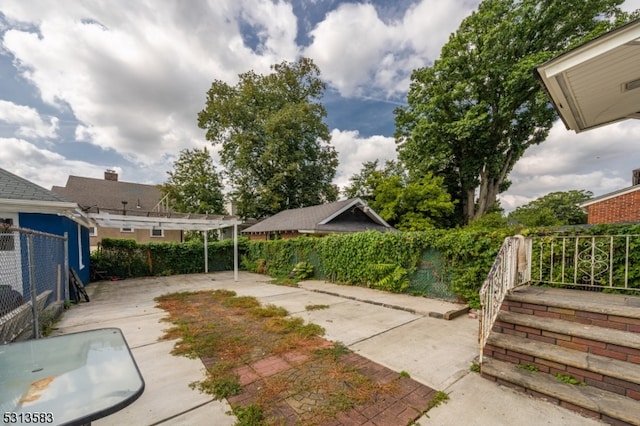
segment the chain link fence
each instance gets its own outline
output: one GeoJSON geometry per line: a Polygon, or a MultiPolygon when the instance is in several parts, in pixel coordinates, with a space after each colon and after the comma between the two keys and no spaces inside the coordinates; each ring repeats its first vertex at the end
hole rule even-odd
{"type": "Polygon", "coordinates": [[[68,299],[68,276],[67,237],[14,227],[6,224],[0,228],[0,345],[14,341],[41,337],[42,331],[63,308],[64,301],[68,299]]]}
{"type": "Polygon", "coordinates": [[[409,275],[409,287],[405,292],[433,298],[455,301],[457,297],[450,287],[450,281],[446,273],[445,263],[440,253],[435,250],[425,250],[422,255],[419,261],[415,272],[409,275]]]}

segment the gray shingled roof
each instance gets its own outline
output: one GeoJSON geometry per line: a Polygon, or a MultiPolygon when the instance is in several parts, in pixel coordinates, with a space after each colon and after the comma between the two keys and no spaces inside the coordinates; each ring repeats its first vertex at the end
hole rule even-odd
{"type": "Polygon", "coordinates": [[[52,191],[64,197],[74,201],[84,210],[90,212],[97,212],[101,210],[123,210],[122,201],[127,201],[126,211],[138,211],[151,212],[161,199],[161,193],[157,186],[151,185],[74,176],[69,176],[65,187],[53,186],[52,191]]]}
{"type": "Polygon", "coordinates": [[[325,220],[340,213],[353,205],[366,206],[362,200],[355,198],[320,205],[282,211],[242,231],[244,233],[276,232],[289,231],[299,231],[338,232],[348,232],[363,231],[369,229],[387,230],[392,228],[383,221],[383,223],[375,223],[373,218],[371,224],[358,223],[348,224],[331,224],[331,221],[325,224],[320,224],[325,220]]]}
{"type": "Polygon", "coordinates": [[[70,201],[55,193],[37,185],[25,179],[11,173],[3,169],[0,169],[0,199],[31,201],[56,202],[62,202],[67,203],[70,201]]]}
{"type": "Polygon", "coordinates": [[[640,190],[640,185],[634,185],[629,187],[624,188],[592,198],[579,204],[578,203],[579,207],[586,207],[593,204],[613,198],[640,190]]]}

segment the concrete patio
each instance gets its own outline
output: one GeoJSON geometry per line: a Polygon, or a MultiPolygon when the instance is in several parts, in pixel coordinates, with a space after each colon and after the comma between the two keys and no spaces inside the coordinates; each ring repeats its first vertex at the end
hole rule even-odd
{"type": "Polygon", "coordinates": [[[218,401],[189,387],[190,383],[203,379],[205,372],[200,360],[170,355],[175,341],[159,341],[168,324],[161,321],[166,313],[155,307],[154,297],[171,292],[225,289],[234,290],[240,295],[254,296],[264,304],[273,304],[286,308],[290,314],[322,326],[326,331],[325,338],[343,343],[356,353],[395,371],[406,371],[416,381],[449,394],[450,400],[426,413],[417,423],[424,425],[502,425],[525,424],[566,425],[596,425],[600,423],[541,400],[537,400],[486,380],[471,372],[470,367],[478,352],[477,343],[478,321],[465,315],[449,321],[433,317],[462,307],[451,303],[419,297],[391,294],[365,288],[341,286],[318,281],[303,281],[298,288],[269,284],[269,277],[241,272],[236,283],[231,272],[144,278],[93,283],[86,288],[92,302],[74,306],[63,314],[52,334],[61,334],[106,327],[119,327],[126,338],[146,383],[144,394],[131,405],[112,415],[93,422],[97,425],[233,425],[235,420],[226,401],[218,401]],[[306,305],[329,305],[327,309],[306,311],[306,305]]]}

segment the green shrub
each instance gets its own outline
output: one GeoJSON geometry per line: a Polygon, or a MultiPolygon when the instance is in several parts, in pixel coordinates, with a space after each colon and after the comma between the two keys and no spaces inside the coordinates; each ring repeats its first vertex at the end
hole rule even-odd
{"type": "Polygon", "coordinates": [[[292,272],[295,278],[302,280],[313,277],[313,265],[308,262],[298,262],[293,268],[292,272]]]}

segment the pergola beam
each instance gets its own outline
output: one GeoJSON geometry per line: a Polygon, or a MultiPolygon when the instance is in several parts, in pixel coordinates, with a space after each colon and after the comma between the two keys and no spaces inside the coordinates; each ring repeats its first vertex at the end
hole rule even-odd
{"type": "Polygon", "coordinates": [[[208,246],[207,231],[233,227],[234,251],[234,280],[238,282],[238,237],[237,226],[243,222],[237,216],[182,215],[173,215],[167,214],[163,216],[146,216],[130,214],[116,214],[105,212],[100,213],[87,213],[88,217],[95,222],[98,226],[108,228],[121,228],[144,229],[178,230],[187,231],[192,230],[205,232],[204,256],[205,266],[205,273],[208,273],[208,246]]]}

